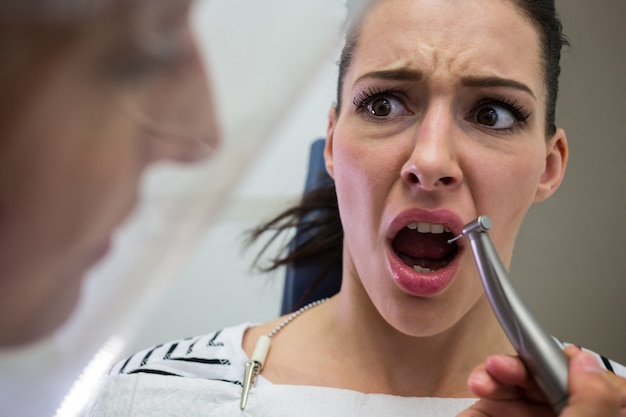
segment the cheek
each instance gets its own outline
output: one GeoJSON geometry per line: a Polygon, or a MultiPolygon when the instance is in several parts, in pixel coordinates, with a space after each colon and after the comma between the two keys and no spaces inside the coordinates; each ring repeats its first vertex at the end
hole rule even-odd
{"type": "Polygon", "coordinates": [[[520,146],[516,149],[510,149],[505,152],[496,150],[488,152],[483,149],[473,154],[471,165],[466,171],[465,175],[471,187],[476,189],[482,198],[477,198],[477,203],[481,201],[489,201],[497,206],[514,206],[526,209],[532,204],[545,164],[545,146],[530,144],[526,146],[520,146]]]}
{"type": "Polygon", "coordinates": [[[87,222],[91,223],[90,229],[97,234],[107,234],[125,219],[135,204],[141,179],[148,164],[148,159],[150,151],[146,139],[142,137],[133,123],[124,120],[117,122],[113,121],[100,135],[91,139],[96,142],[90,149],[85,149],[84,155],[76,155],[77,158],[82,158],[77,167],[85,173],[84,178],[77,180],[74,188],[82,191],[81,195],[76,195],[78,206],[83,213],[79,214],[87,222]]]}
{"type": "Polygon", "coordinates": [[[504,173],[503,184],[504,189],[509,191],[510,197],[528,209],[533,202],[545,165],[545,151],[542,149],[533,151],[521,158],[514,159],[509,165],[508,170],[501,169],[500,174],[504,173]],[[509,186],[505,186],[508,182],[509,186]]]}
{"type": "Polygon", "coordinates": [[[467,180],[473,189],[473,196],[479,214],[485,213],[491,217],[494,222],[493,236],[498,245],[503,251],[501,255],[508,260],[512,252],[514,241],[524,218],[533,203],[537,189],[544,167],[545,150],[530,149],[519,153],[503,155],[496,155],[492,158],[484,158],[478,166],[472,170],[476,175],[467,180]]]}
{"type": "Polygon", "coordinates": [[[358,256],[358,253],[367,253],[371,251],[365,247],[371,245],[375,240],[372,235],[372,231],[377,229],[376,221],[379,208],[377,194],[371,167],[367,157],[358,147],[349,146],[345,143],[335,144],[334,164],[335,170],[334,174],[340,217],[344,232],[344,240],[353,248],[362,247],[357,251],[352,250],[352,256],[358,256]]]}
{"type": "Polygon", "coordinates": [[[359,143],[357,138],[353,140],[344,137],[340,142],[335,144],[334,163],[334,174],[340,208],[346,216],[360,218],[360,222],[367,222],[370,228],[376,225],[372,224],[383,209],[387,193],[395,176],[393,168],[392,156],[388,149],[383,151],[378,151],[375,145],[359,143]]]}
{"type": "Polygon", "coordinates": [[[362,223],[367,215],[370,199],[368,195],[368,177],[363,173],[362,162],[359,158],[348,152],[343,149],[339,149],[335,154],[334,161],[335,170],[334,177],[340,214],[344,228],[350,230],[350,223],[362,223]],[[360,200],[363,204],[358,204],[360,200]]]}
{"type": "Polygon", "coordinates": [[[64,137],[58,137],[58,151],[55,158],[50,160],[47,166],[51,185],[37,197],[48,200],[48,215],[42,219],[48,228],[55,228],[56,233],[51,233],[57,240],[57,244],[63,245],[74,250],[100,243],[126,218],[135,202],[138,183],[144,165],[142,151],[139,138],[135,136],[133,124],[113,117],[102,117],[107,122],[96,126],[84,126],[80,129],[64,131],[64,137]],[[65,149],[59,146],[65,142],[65,149]]]}

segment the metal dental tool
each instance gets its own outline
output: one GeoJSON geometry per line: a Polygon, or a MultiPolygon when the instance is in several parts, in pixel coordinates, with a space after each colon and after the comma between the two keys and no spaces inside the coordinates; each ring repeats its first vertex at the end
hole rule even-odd
{"type": "Polygon", "coordinates": [[[568,381],[568,359],[554,339],[544,330],[512,286],[505,268],[493,245],[488,233],[492,226],[491,220],[486,216],[479,216],[477,219],[467,224],[460,235],[448,241],[450,243],[464,236],[469,239],[473,253],[485,291],[493,309],[501,325],[518,354],[558,415],[567,403],[569,395],[567,387],[568,381]]]}

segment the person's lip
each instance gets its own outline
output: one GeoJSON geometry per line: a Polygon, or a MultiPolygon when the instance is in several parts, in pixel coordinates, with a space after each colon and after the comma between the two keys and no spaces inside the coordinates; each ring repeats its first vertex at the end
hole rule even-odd
{"type": "Polygon", "coordinates": [[[91,264],[93,265],[98,263],[104,259],[108,255],[111,250],[112,246],[112,242],[110,237],[108,237],[92,251],[91,256],[91,264]]]}
{"type": "Polygon", "coordinates": [[[434,224],[442,224],[455,236],[461,233],[464,223],[458,215],[448,210],[439,210],[431,211],[419,209],[410,209],[402,212],[392,220],[387,231],[387,254],[388,266],[396,283],[403,291],[415,296],[424,297],[431,297],[441,293],[450,285],[460,266],[461,253],[464,249],[464,242],[458,242],[458,253],[448,265],[435,271],[427,273],[418,272],[406,264],[395,252],[392,243],[398,232],[411,223],[418,222],[424,222],[434,224]]]}

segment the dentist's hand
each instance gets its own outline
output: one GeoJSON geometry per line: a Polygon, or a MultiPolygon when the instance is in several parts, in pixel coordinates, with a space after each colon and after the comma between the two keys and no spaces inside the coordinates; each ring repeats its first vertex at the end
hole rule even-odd
{"type": "MultiPolygon", "coordinates": [[[[556,415],[547,403],[542,393],[530,377],[520,359],[516,357],[499,355],[490,357],[473,371],[468,380],[468,387],[481,399],[457,417],[552,417],[556,415]]],[[[570,395],[568,404],[558,417],[626,417],[626,380],[602,369],[593,355],[573,347],[567,347],[566,353],[570,360],[569,389],[570,395]]]]}

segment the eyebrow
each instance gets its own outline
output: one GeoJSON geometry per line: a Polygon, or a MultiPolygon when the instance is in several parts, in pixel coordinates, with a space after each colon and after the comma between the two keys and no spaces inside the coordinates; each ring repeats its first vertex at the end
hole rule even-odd
{"type": "Polygon", "coordinates": [[[374,71],[364,74],[357,79],[354,84],[358,83],[364,79],[373,78],[389,80],[410,81],[416,82],[421,81],[424,77],[422,72],[418,70],[406,69],[397,69],[395,70],[386,70],[374,71]]]}
{"type": "MultiPolygon", "coordinates": [[[[529,86],[523,83],[511,79],[494,76],[471,76],[462,78],[462,85],[469,87],[502,87],[513,88],[527,93],[535,99],[535,95],[529,86]]],[[[368,72],[359,77],[355,82],[355,85],[364,79],[372,78],[390,80],[409,81],[418,82],[423,80],[424,76],[422,71],[410,69],[397,69],[395,70],[385,70],[368,72]]]]}
{"type": "Polygon", "coordinates": [[[484,77],[463,77],[462,82],[463,86],[474,87],[504,87],[513,88],[527,93],[535,99],[536,98],[532,90],[526,84],[510,79],[493,76],[488,76],[484,77]]]}

